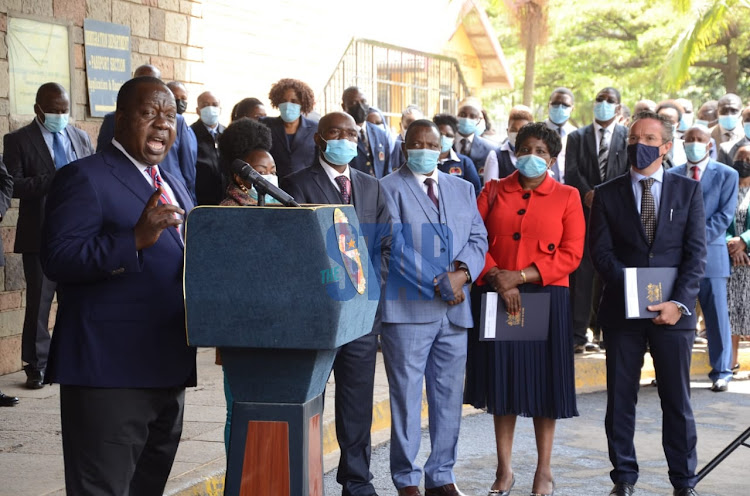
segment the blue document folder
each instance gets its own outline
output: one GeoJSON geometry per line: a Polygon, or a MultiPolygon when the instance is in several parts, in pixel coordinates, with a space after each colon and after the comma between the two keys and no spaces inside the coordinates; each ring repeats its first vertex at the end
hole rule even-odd
{"type": "Polygon", "coordinates": [[[550,298],[549,293],[521,293],[521,311],[514,315],[508,313],[503,299],[495,292],[489,292],[482,295],[481,307],[480,330],[479,336],[481,341],[542,341],[547,340],[549,330],[550,298]]]}
{"type": "Polygon", "coordinates": [[[653,318],[657,316],[659,312],[648,311],[647,306],[655,305],[671,299],[672,290],[677,276],[677,267],[671,267],[661,268],[651,267],[624,268],[625,276],[625,303],[626,319],[636,319],[653,318]]]}

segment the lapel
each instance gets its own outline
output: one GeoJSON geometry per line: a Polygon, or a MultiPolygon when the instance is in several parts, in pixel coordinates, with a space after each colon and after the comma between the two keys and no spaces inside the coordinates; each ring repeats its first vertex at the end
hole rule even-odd
{"type": "Polygon", "coordinates": [[[308,136],[314,132],[316,128],[311,121],[303,116],[301,116],[300,126],[298,127],[296,135],[291,148],[292,154],[300,146],[304,144],[308,141],[308,136]]]}
{"type": "MultiPolygon", "coordinates": [[[[118,180],[139,199],[144,206],[154,191],[148,184],[135,166],[113,145],[109,144],[103,151],[103,160],[111,167],[111,171],[114,177],[118,180]]],[[[192,202],[184,196],[174,180],[169,176],[168,182],[174,193],[179,195],[177,199],[183,207],[186,213],[185,217],[192,206],[192,202]]],[[[179,245],[182,249],[183,243],[178,234],[176,229],[169,228],[170,235],[179,245]]],[[[160,171],[165,181],[168,175],[160,167],[160,171]]]]}
{"type": "Polygon", "coordinates": [[[66,131],[69,138],[77,159],[85,158],[85,155],[79,134],[76,132],[75,128],[71,125],[66,125],[66,131]]]}
{"type": "Polygon", "coordinates": [[[626,128],[616,124],[610,140],[610,147],[607,162],[607,174],[620,174],[620,171],[616,170],[619,154],[622,153],[622,144],[625,143],[625,136],[626,128]]]}
{"type": "MultiPolygon", "coordinates": [[[[412,194],[424,213],[427,219],[433,228],[442,239],[445,239],[445,234],[441,228],[439,211],[422,189],[421,186],[408,167],[401,167],[398,172],[407,188],[412,194]]],[[[443,192],[438,182],[439,196],[439,203],[443,203],[443,208],[445,207],[443,199],[443,192]]]]}
{"type": "Polygon", "coordinates": [[[351,184],[352,192],[352,203],[361,223],[363,218],[366,194],[363,182],[359,176],[359,171],[355,170],[350,167],[351,184]]]}
{"type": "Polygon", "coordinates": [[[707,165],[700,180],[701,186],[703,192],[704,200],[707,193],[715,184],[714,179],[717,173],[715,166],[710,159],[707,165]]]}
{"type": "Polygon", "coordinates": [[[655,243],[660,234],[660,227],[662,224],[662,220],[668,219],[669,215],[668,210],[668,206],[673,204],[672,201],[674,194],[673,190],[675,186],[674,180],[675,178],[674,173],[668,175],[665,170],[663,178],[662,189],[655,233],[654,238],[655,243]]]}
{"type": "Polygon", "coordinates": [[[272,122],[268,123],[272,131],[272,142],[280,144],[287,152],[291,154],[291,152],[285,132],[283,120],[279,117],[274,117],[272,122]]]}
{"type": "MultiPolygon", "coordinates": [[[[342,204],[342,199],[339,192],[335,189],[322,165],[318,162],[314,166],[310,168],[310,174],[312,175],[313,181],[319,189],[325,199],[327,204],[342,204]]],[[[354,175],[352,172],[351,176],[353,180],[354,175]]],[[[352,191],[354,187],[352,183],[352,191]]]]}
{"type": "Polygon", "coordinates": [[[596,172],[597,178],[599,173],[598,170],[598,163],[597,159],[598,155],[598,150],[596,146],[596,135],[595,137],[596,130],[593,124],[589,124],[585,129],[583,139],[584,143],[584,147],[587,149],[588,153],[587,155],[593,158],[593,161],[596,166],[596,172]]]}
{"type": "Polygon", "coordinates": [[[41,131],[39,128],[35,118],[27,127],[30,142],[37,150],[39,154],[44,160],[44,164],[50,172],[54,172],[55,170],[54,160],[45,142],[41,131]]]}
{"type": "Polygon", "coordinates": [[[375,177],[379,178],[383,175],[381,170],[382,162],[376,159],[379,155],[378,154],[377,145],[380,141],[376,139],[375,131],[373,130],[374,126],[369,121],[365,121],[365,126],[370,152],[371,160],[375,177]]]}

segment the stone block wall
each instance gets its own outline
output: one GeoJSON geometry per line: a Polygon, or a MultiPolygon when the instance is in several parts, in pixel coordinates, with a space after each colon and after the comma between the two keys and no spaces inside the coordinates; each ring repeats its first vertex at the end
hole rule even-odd
{"type": "MultiPolygon", "coordinates": [[[[29,123],[33,118],[33,110],[29,109],[28,114],[10,115],[8,59],[6,40],[8,15],[33,16],[37,20],[68,21],[73,27],[74,73],[70,76],[74,88],[69,90],[71,101],[71,118],[76,126],[86,131],[95,145],[102,119],[89,117],[83,39],[83,23],[86,18],[126,25],[131,28],[131,58],[132,70],[145,62],[160,67],[164,81],[179,80],[186,84],[194,96],[202,89],[203,42],[201,29],[203,0],[0,0],[0,137],[29,123]]],[[[0,375],[21,369],[21,335],[24,316],[25,288],[21,255],[12,253],[18,212],[18,200],[14,199],[11,207],[0,223],[0,237],[3,243],[6,265],[0,269],[0,375]]],[[[53,306],[50,327],[54,324],[55,305],[53,306]]]]}

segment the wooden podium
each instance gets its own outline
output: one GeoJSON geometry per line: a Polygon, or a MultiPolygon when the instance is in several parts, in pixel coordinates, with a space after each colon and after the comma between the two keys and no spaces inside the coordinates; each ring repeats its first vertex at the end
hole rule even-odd
{"type": "Polygon", "coordinates": [[[193,346],[220,347],[223,364],[234,400],[225,489],[225,495],[260,496],[323,495],[322,438],[323,393],[338,347],[371,332],[379,297],[378,278],[370,262],[353,207],[329,205],[297,208],[259,207],[197,207],[187,218],[184,285],[188,341],[193,346]]]}

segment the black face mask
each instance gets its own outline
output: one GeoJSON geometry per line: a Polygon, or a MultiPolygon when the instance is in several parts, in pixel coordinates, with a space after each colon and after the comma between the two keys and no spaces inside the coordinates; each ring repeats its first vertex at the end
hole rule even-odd
{"type": "Polygon", "coordinates": [[[733,164],[733,168],[738,171],[739,177],[744,178],[750,176],[750,163],[742,161],[735,161],[733,164]]]}
{"type": "Polygon", "coordinates": [[[364,123],[366,117],[370,107],[366,104],[355,104],[347,108],[347,113],[352,116],[355,121],[355,123],[360,124],[364,123]]]}
{"type": "Polygon", "coordinates": [[[181,100],[177,99],[176,102],[177,114],[182,114],[186,111],[187,107],[187,100],[181,100]]]}

